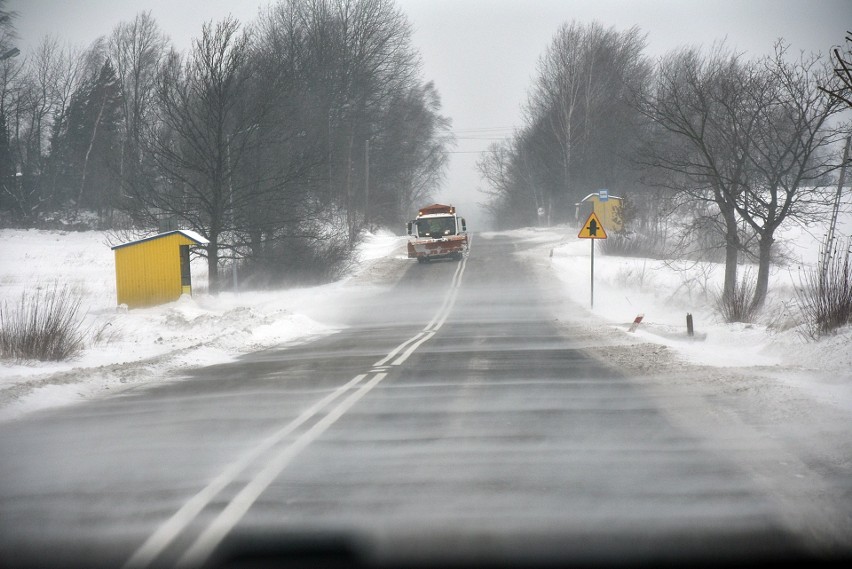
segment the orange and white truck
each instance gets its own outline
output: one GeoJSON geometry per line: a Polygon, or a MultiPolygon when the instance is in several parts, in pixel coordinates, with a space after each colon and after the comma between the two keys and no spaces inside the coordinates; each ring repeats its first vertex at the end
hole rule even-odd
{"type": "Polygon", "coordinates": [[[446,258],[460,260],[467,254],[469,247],[469,239],[465,219],[457,215],[455,207],[451,205],[433,204],[420,209],[416,218],[408,223],[408,258],[415,258],[422,263],[437,259],[446,258]]]}

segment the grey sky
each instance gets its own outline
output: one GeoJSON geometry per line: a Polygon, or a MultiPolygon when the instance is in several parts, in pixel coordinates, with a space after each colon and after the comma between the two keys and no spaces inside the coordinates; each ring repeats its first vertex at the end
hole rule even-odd
{"type": "MultiPolygon", "coordinates": [[[[434,81],[442,97],[445,115],[451,117],[459,139],[441,199],[451,201],[470,211],[469,218],[479,218],[473,211],[473,202],[482,201],[475,165],[479,152],[488,146],[490,137],[508,135],[513,127],[521,125],[521,108],[539,57],[562,22],[574,20],[582,22],[596,21],[622,30],[635,25],[648,34],[648,55],[656,56],[682,45],[709,45],[724,38],[730,46],[757,56],[771,51],[774,41],[781,36],[796,50],[828,52],[832,46],[842,44],[847,30],[852,30],[852,0],[400,0],[396,1],[415,26],[414,44],[422,53],[425,79],[434,81]]],[[[87,44],[140,11],[149,10],[179,49],[187,48],[204,21],[220,19],[230,13],[248,23],[269,0],[8,0],[8,8],[20,13],[17,23],[23,55],[47,33],[77,44],[87,44]]]]}

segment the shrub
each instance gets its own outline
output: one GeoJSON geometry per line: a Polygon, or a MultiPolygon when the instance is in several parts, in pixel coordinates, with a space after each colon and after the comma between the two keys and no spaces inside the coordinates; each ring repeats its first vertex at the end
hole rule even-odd
{"type": "Polygon", "coordinates": [[[717,311],[727,323],[740,322],[748,323],[753,321],[758,311],[758,307],[754,305],[753,300],[756,284],[756,278],[750,271],[746,271],[740,283],[735,283],[733,292],[727,295],[723,292],[716,295],[715,303],[717,311]]]}
{"type": "Polygon", "coordinates": [[[663,240],[659,237],[630,232],[613,232],[603,241],[601,249],[603,253],[607,255],[631,257],[664,258],[664,245],[663,240]]]}
{"type": "Polygon", "coordinates": [[[852,239],[846,245],[845,250],[836,251],[827,262],[821,262],[819,266],[805,273],[802,279],[802,285],[797,291],[798,303],[806,322],[806,332],[811,338],[816,339],[852,322],[852,239]]]}
{"type": "Polygon", "coordinates": [[[0,310],[0,357],[22,360],[29,359],[52,361],[66,360],[76,355],[83,349],[85,335],[79,315],[82,299],[80,295],[72,292],[67,286],[54,285],[43,290],[38,289],[33,293],[23,292],[19,303],[11,305],[4,303],[0,310]]]}

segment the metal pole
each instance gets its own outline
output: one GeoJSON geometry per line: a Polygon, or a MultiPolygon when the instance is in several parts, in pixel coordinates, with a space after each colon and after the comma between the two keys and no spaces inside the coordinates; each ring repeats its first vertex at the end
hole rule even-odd
{"type": "Polygon", "coordinates": [[[591,308],[595,307],[594,306],[594,257],[595,243],[595,239],[590,239],[591,247],[591,288],[590,286],[591,294],[591,308]]]}

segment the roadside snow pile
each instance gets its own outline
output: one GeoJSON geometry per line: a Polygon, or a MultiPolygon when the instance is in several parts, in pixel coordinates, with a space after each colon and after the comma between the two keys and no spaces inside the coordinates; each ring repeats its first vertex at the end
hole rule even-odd
{"type": "MultiPolygon", "coordinates": [[[[382,229],[374,233],[368,233],[364,235],[362,240],[359,245],[358,259],[359,263],[363,264],[367,262],[391,256],[407,242],[406,238],[394,234],[387,230],[382,229]]],[[[407,255],[402,255],[401,258],[407,258],[407,255]]]]}
{"type": "MultiPolygon", "coordinates": [[[[335,332],[339,325],[333,322],[318,322],[304,314],[313,306],[332,303],[343,293],[341,283],[295,289],[268,291],[224,292],[215,296],[200,291],[207,291],[206,266],[202,259],[192,262],[193,295],[165,305],[128,311],[116,307],[114,255],[103,232],[60,232],[29,230],[0,230],[0,243],[3,253],[0,269],[0,302],[18,303],[23,292],[58,284],[67,285],[83,298],[84,326],[91,334],[88,348],[79,357],[67,362],[0,362],[0,419],[18,416],[27,411],[64,404],[128,384],[165,380],[180,369],[230,361],[240,354],[335,332]]],[[[355,274],[366,269],[400,245],[402,239],[387,232],[366,235],[358,252],[355,274]]]]}
{"type": "Polygon", "coordinates": [[[721,290],[725,267],[717,263],[674,262],[651,259],[608,256],[596,251],[594,273],[594,305],[591,309],[590,240],[578,239],[576,227],[565,226],[551,229],[538,228],[507,232],[512,236],[526,240],[535,246],[520,253],[541,269],[552,272],[563,284],[563,295],[589,311],[589,317],[601,319],[615,329],[623,331],[624,342],[663,345],[673,351],[686,363],[717,368],[768,368],[779,382],[801,382],[801,374],[810,375],[810,390],[818,390],[816,383],[833,393],[843,406],[852,409],[852,326],[846,326],[835,334],[815,341],[805,335],[794,289],[800,284],[799,270],[814,265],[819,248],[818,232],[798,231],[787,235],[787,244],[799,257],[798,263],[773,269],[770,281],[770,296],[758,322],[751,324],[723,322],[714,309],[714,297],[721,290]],[[692,314],[695,337],[687,335],[686,314],[692,314]],[[642,315],[641,324],[633,334],[626,332],[634,319],[642,315]]]}

